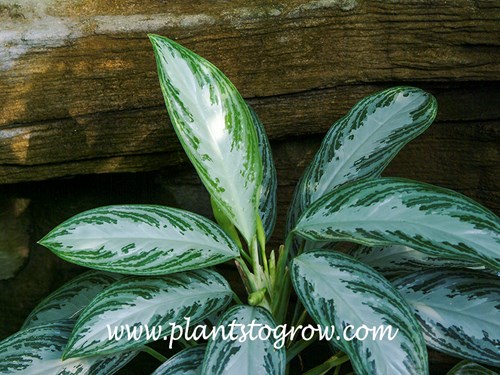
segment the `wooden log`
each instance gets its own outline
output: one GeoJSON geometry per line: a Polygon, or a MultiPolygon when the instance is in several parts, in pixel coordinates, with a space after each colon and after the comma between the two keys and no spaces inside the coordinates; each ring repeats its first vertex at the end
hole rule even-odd
{"type": "MultiPolygon", "coordinates": [[[[80,116],[69,119],[42,122],[0,128],[0,183],[10,183],[81,174],[146,171],[179,164],[186,160],[179,143],[168,121],[166,110],[162,107],[80,116]]],[[[390,85],[365,85],[361,86],[343,86],[333,89],[317,90],[305,93],[268,98],[251,99],[250,103],[260,116],[271,139],[283,139],[289,137],[319,134],[325,133],[334,121],[344,115],[350,107],[367,94],[383,89],[390,85]]],[[[484,123],[500,118],[500,108],[494,104],[500,102],[500,88],[494,85],[438,86],[428,84],[423,86],[437,96],[440,108],[438,119],[442,122],[466,123],[471,130],[468,134],[462,133],[464,143],[475,143],[474,132],[481,132],[481,128],[473,129],[484,123]]],[[[435,147],[449,147],[449,141],[444,133],[435,147]]],[[[457,137],[450,124],[449,128],[450,138],[457,137]]],[[[489,131],[490,137],[495,137],[495,130],[493,126],[489,131]]]]}
{"type": "MultiPolygon", "coordinates": [[[[499,88],[493,84],[474,84],[472,93],[464,82],[485,82],[497,80],[500,72],[500,4],[495,1],[454,1],[435,0],[430,3],[410,0],[397,2],[350,0],[261,0],[251,3],[241,0],[226,2],[145,1],[139,6],[134,2],[78,1],[31,0],[20,3],[12,2],[0,6],[0,44],[0,183],[9,183],[81,174],[148,170],[175,164],[183,160],[178,154],[179,149],[171,131],[163,125],[168,123],[163,105],[151,48],[146,36],[147,32],[159,33],[173,38],[212,61],[224,71],[261,115],[272,139],[295,135],[320,133],[364,95],[394,83],[410,83],[434,89],[449,99],[464,117],[473,121],[498,117],[499,88]],[[480,117],[471,116],[465,108],[469,108],[480,117]],[[458,92],[449,91],[453,82],[458,92]]],[[[442,120],[454,120],[452,110],[440,104],[448,113],[442,120]]]]}

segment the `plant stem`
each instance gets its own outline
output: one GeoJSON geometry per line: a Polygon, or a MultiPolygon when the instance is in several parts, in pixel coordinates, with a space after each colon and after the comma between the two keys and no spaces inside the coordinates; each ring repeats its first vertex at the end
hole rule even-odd
{"type": "Polygon", "coordinates": [[[241,249],[240,248],[240,253],[243,257],[244,259],[250,263],[251,263],[251,259],[247,252],[245,250],[241,249]]]}
{"type": "Polygon", "coordinates": [[[238,304],[243,304],[243,303],[237,294],[233,292],[233,300],[238,304]]]}
{"type": "MultiPolygon", "coordinates": [[[[253,272],[256,277],[258,281],[262,280],[261,273],[261,269],[259,257],[258,244],[257,239],[255,236],[251,242],[250,249],[250,253],[252,261],[252,266],[253,272]]],[[[258,289],[260,289],[260,284],[258,289]]]]}
{"type": "Polygon", "coordinates": [[[301,325],[306,319],[308,314],[306,309],[304,309],[299,317],[295,323],[297,325],[301,325]]]}
{"type": "Polygon", "coordinates": [[[263,226],[262,221],[259,214],[257,214],[257,236],[259,244],[261,251],[261,256],[265,273],[269,275],[269,270],[267,258],[266,250],[265,246],[266,242],[265,232],[263,226]]]}
{"type": "Polygon", "coordinates": [[[222,211],[213,197],[214,196],[210,196],[210,200],[212,208],[212,211],[216,220],[219,225],[235,242],[243,253],[243,246],[239,237],[238,232],[235,227],[230,220],[222,211]]]}
{"type": "Polygon", "coordinates": [[[293,326],[295,326],[298,320],[299,316],[299,312],[302,306],[301,302],[297,298],[297,301],[295,305],[294,310],[292,317],[291,324],[293,326]]]}
{"type": "Polygon", "coordinates": [[[235,259],[235,261],[239,266],[239,268],[244,276],[246,280],[246,285],[248,285],[248,290],[247,291],[249,294],[257,290],[258,290],[258,288],[256,284],[255,285],[254,275],[253,275],[244,261],[241,257],[235,259]]]}
{"type": "Polygon", "coordinates": [[[148,346],[144,346],[141,350],[146,353],[150,355],[155,358],[161,362],[165,362],[167,359],[168,358],[164,356],[155,350],[148,346]]]}
{"type": "Polygon", "coordinates": [[[343,352],[339,352],[320,365],[304,373],[304,375],[322,375],[333,368],[342,364],[348,361],[349,361],[349,357],[345,354],[343,352]]]}
{"type": "Polygon", "coordinates": [[[284,322],[286,318],[286,314],[288,310],[288,306],[291,292],[291,281],[288,269],[285,268],[284,274],[282,276],[284,282],[281,287],[281,292],[278,296],[278,303],[275,317],[279,323],[279,324],[284,322]]]}
{"type": "Polygon", "coordinates": [[[273,293],[274,299],[272,302],[272,310],[278,322],[278,324],[282,322],[286,313],[291,286],[289,277],[286,273],[289,250],[293,243],[293,237],[290,233],[287,238],[284,246],[280,247],[278,262],[276,269],[276,277],[275,292],[273,293]]]}
{"type": "Polygon", "coordinates": [[[271,288],[270,293],[272,296],[275,290],[276,280],[276,264],[275,253],[273,249],[270,253],[269,260],[269,276],[271,284],[271,288]]]}
{"type": "Polygon", "coordinates": [[[187,341],[182,337],[181,337],[177,340],[183,347],[184,348],[189,348],[193,346],[192,344],[187,341]]]}
{"type": "Polygon", "coordinates": [[[286,353],[286,362],[288,363],[297,355],[313,343],[318,339],[318,335],[316,334],[309,340],[301,340],[297,342],[288,349],[286,353]]]}
{"type": "Polygon", "coordinates": [[[287,264],[288,258],[289,252],[290,254],[290,249],[293,244],[293,238],[292,234],[289,234],[286,239],[283,253],[281,254],[280,255],[278,262],[278,275],[282,275],[283,274],[287,264]]]}
{"type": "MultiPolygon", "coordinates": [[[[301,326],[303,322],[304,322],[308,315],[307,310],[303,309],[299,317],[298,314],[298,309],[296,309],[294,313],[293,320],[292,318],[291,325],[293,327],[297,327],[301,326]]],[[[286,347],[290,347],[294,340],[294,337],[293,339],[291,335],[287,338],[287,342],[286,347]]],[[[297,301],[297,305],[300,305],[300,301],[297,301]]]]}

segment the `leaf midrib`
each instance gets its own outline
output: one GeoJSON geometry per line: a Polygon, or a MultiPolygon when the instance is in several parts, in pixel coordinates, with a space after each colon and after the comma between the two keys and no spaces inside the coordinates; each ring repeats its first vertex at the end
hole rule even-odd
{"type": "MultiPolygon", "coordinates": [[[[130,244],[135,242],[138,240],[145,240],[163,242],[175,245],[179,244],[185,246],[189,246],[189,245],[201,247],[209,247],[213,249],[220,250],[224,250],[224,252],[231,251],[229,252],[233,253],[231,247],[217,246],[214,244],[220,244],[220,242],[217,242],[210,244],[194,241],[184,241],[177,239],[174,240],[163,237],[152,236],[150,237],[120,237],[116,236],[96,237],[90,237],[86,236],[84,237],[73,237],[73,241],[99,240],[103,240],[103,239],[107,242],[114,240],[121,239],[128,242],[130,244]]],[[[138,252],[131,249],[130,252],[138,252]]],[[[71,253],[74,251],[64,251],[71,253]]],[[[54,236],[54,240],[58,239],[54,236]]],[[[114,252],[114,250],[109,250],[114,252]]],[[[186,236],[187,238],[190,236],[186,236]]]]}
{"type": "MultiPolygon", "coordinates": [[[[345,224],[354,223],[373,223],[395,223],[400,225],[405,223],[431,229],[431,230],[446,234],[454,239],[460,239],[462,243],[465,240],[469,243],[475,244],[482,249],[484,249],[484,246],[479,244],[475,241],[471,241],[469,238],[465,239],[463,238],[439,228],[424,224],[421,222],[414,222],[410,220],[355,220],[345,220],[336,222],[340,223],[347,223],[345,224]]],[[[302,226],[304,229],[317,227],[317,225],[311,224],[302,226]]],[[[436,240],[431,242],[436,243],[436,240]]],[[[395,244],[401,244],[400,242],[395,244]]],[[[300,228],[295,228],[300,230],[300,228]]],[[[440,243],[442,241],[437,241],[440,243]]],[[[333,226],[333,224],[329,226],[333,226]]],[[[386,232],[386,230],[383,231],[386,232]]],[[[406,244],[401,245],[407,245],[406,244]]]]}

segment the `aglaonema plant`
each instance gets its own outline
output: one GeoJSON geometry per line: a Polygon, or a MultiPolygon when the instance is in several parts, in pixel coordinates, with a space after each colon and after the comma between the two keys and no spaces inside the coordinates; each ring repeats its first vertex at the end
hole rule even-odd
{"type": "Polygon", "coordinates": [[[438,107],[432,95],[413,87],[395,87],[366,97],[330,128],[319,150],[297,185],[287,219],[287,234],[282,246],[272,250],[265,247],[276,222],[276,173],[264,127],[230,81],[213,64],[167,38],[151,35],[161,86],[171,121],[179,140],[210,195],[216,224],[205,217],[176,208],[151,205],[125,205],[96,208],[72,217],[45,236],[40,243],[65,260],[94,269],[77,277],[46,298],[33,310],[20,331],[0,343],[0,372],[32,374],[113,374],[143,350],[162,362],[153,374],[287,374],[294,358],[311,345],[317,345],[318,331],[306,339],[277,336],[278,328],[296,327],[312,320],[321,327],[335,327],[339,335],[328,338],[332,356],[304,372],[309,375],[339,372],[341,364],[350,361],[355,374],[429,374],[427,346],[465,360],[453,368],[449,374],[494,373],[484,366],[500,366],[498,347],[500,340],[499,314],[500,218],[470,199],[451,190],[401,178],[380,177],[384,169],[401,148],[431,125],[438,107]],[[252,322],[275,332],[264,339],[237,340],[217,335],[196,341],[175,337],[185,348],[173,356],[167,351],[160,353],[147,345],[154,340],[174,338],[176,327],[228,328],[234,321],[242,325],[234,331],[240,337],[252,322]],[[234,262],[248,296],[238,297],[224,278],[212,266],[229,261],[234,262]],[[347,329],[389,326],[398,329],[392,340],[343,336],[347,329]],[[161,337],[142,335],[109,339],[113,327],[162,328],[161,337]],[[349,254],[338,250],[351,243],[349,254]]]}

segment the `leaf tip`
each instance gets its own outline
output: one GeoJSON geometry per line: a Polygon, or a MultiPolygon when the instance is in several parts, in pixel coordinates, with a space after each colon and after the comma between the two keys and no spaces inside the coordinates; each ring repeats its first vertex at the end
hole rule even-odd
{"type": "Polygon", "coordinates": [[[147,34],[147,35],[150,41],[154,47],[160,47],[162,43],[164,45],[166,44],[172,47],[177,48],[177,43],[170,39],[166,37],[157,34],[151,33],[147,34]]]}
{"type": "Polygon", "coordinates": [[[45,247],[48,247],[48,241],[50,237],[49,238],[50,233],[46,235],[42,238],[36,242],[38,244],[45,247]]]}
{"type": "Polygon", "coordinates": [[[151,42],[151,43],[155,44],[161,37],[162,36],[156,35],[158,34],[148,33],[147,35],[149,39],[151,42]]]}

